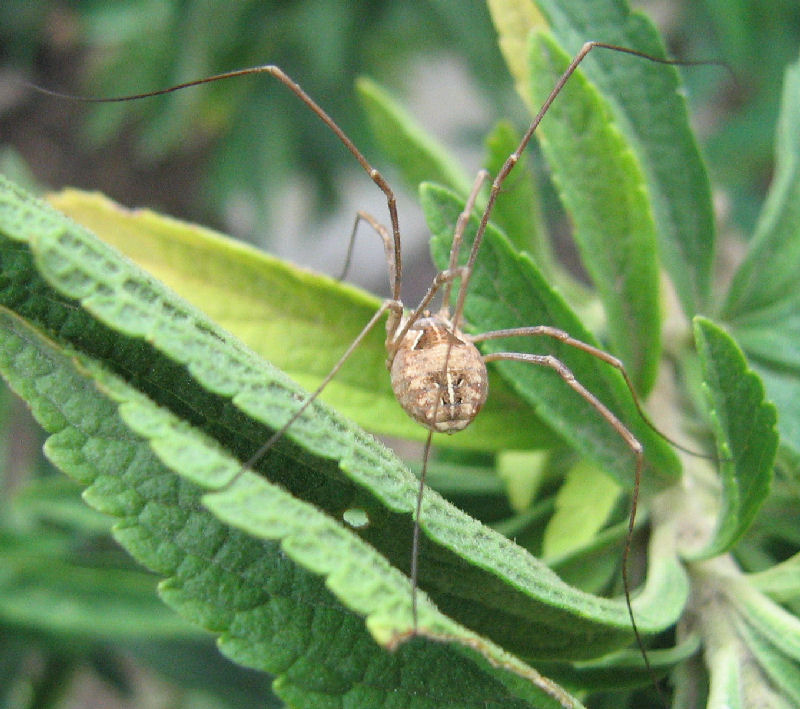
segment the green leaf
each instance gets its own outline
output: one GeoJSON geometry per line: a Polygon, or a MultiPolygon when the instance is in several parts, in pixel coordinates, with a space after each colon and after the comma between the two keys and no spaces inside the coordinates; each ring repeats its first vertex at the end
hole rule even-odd
{"type": "MultiPolygon", "coordinates": [[[[796,313],[800,283],[800,240],[797,235],[800,230],[800,61],[789,67],[786,74],[775,148],[775,175],[747,254],[732,282],[723,311],[723,317],[735,321],[786,301],[791,302],[796,313]]],[[[782,322],[768,316],[770,325],[782,322]]]]}
{"type": "MultiPolygon", "coordinates": [[[[645,394],[653,385],[660,356],[660,321],[659,282],[655,228],[645,189],[644,177],[634,155],[613,123],[611,114],[599,95],[584,78],[579,68],[572,76],[553,104],[536,134],[553,172],[553,179],[574,226],[574,238],[580,250],[583,262],[604,304],[611,341],[640,391],[645,394]]],[[[536,104],[543,103],[571,60],[548,36],[538,34],[533,37],[531,52],[531,93],[536,104]]]]}
{"type": "Polygon", "coordinates": [[[4,504],[0,534],[0,617],[5,625],[34,634],[55,635],[62,641],[72,644],[94,642],[128,642],[137,640],[196,639],[205,635],[168,610],[156,597],[156,578],[138,569],[127,568],[127,557],[107,539],[112,524],[108,516],[87,507],[80,497],[80,487],[68,478],[48,476],[28,483],[4,504]]]}
{"type": "MultiPolygon", "coordinates": [[[[47,453],[56,464],[89,485],[85,497],[95,505],[122,517],[113,531],[117,540],[142,562],[168,578],[160,584],[161,596],[184,616],[220,634],[221,651],[239,663],[280,675],[274,688],[285,700],[307,705],[322,694],[344,696],[360,706],[381,703],[386,697],[415,695],[422,669],[442,665],[463,678],[456,688],[428,682],[420,706],[440,706],[444,700],[470,706],[470,696],[505,698],[513,706],[578,706],[569,697],[528,668],[501,652],[482,640],[470,647],[420,641],[389,654],[377,653],[359,616],[342,608],[317,574],[325,574],[328,588],[340,593],[349,586],[350,601],[368,613],[371,633],[384,642],[398,642],[396,619],[408,614],[408,584],[364,543],[323,513],[255,475],[240,476],[226,491],[203,496],[203,489],[186,477],[211,482],[237,474],[240,463],[226,458],[218,446],[199,431],[194,431],[93,361],[47,340],[5,309],[2,313],[2,372],[16,388],[26,392],[37,417],[48,420],[57,432],[48,439],[47,453]],[[383,684],[365,682],[365,672],[384,676],[405,675],[404,682],[383,684]],[[182,462],[186,478],[178,479],[162,460],[174,457],[182,462]],[[236,526],[227,526],[210,515],[205,506],[236,517],[236,526]],[[506,668],[498,672],[487,660],[492,655],[506,668]],[[353,665],[352,657],[361,656],[365,662],[353,665]],[[136,429],[144,430],[151,438],[138,436],[136,429]],[[325,628],[336,628],[335,638],[325,628]]],[[[421,598],[421,622],[452,639],[452,625],[421,598]]]]}
{"type": "Polygon", "coordinates": [[[800,551],[788,559],[761,572],[749,574],[748,578],[754,587],[779,602],[785,602],[800,598],[800,551]]]}
{"type": "Polygon", "coordinates": [[[28,482],[25,487],[14,495],[10,508],[12,516],[24,518],[26,524],[49,524],[67,528],[73,533],[88,535],[106,535],[110,529],[110,521],[108,517],[87,507],[80,497],[80,488],[71,480],[59,476],[42,478],[28,482]]]}
{"type": "Polygon", "coordinates": [[[556,495],[556,511],[547,526],[543,542],[543,556],[547,557],[565,554],[588,543],[606,524],[618,501],[620,488],[612,478],[585,461],[581,461],[568,472],[564,483],[556,495]]]}
{"type": "Polygon", "coordinates": [[[800,160],[800,103],[800,63],[796,63],[787,70],[777,135],[775,176],[746,257],[733,279],[723,311],[723,316],[731,321],[732,332],[751,360],[754,368],[762,377],[768,393],[781,413],[778,423],[782,445],[790,447],[795,455],[800,449],[800,326],[798,315],[800,308],[798,272],[800,268],[800,160]]]}
{"type": "Polygon", "coordinates": [[[497,456],[495,463],[496,476],[504,483],[509,504],[514,511],[521,512],[529,508],[540,486],[546,478],[549,459],[549,453],[541,451],[511,451],[503,452],[497,456]]]}
{"type": "MultiPolygon", "coordinates": [[[[514,253],[505,237],[489,225],[477,260],[466,304],[465,317],[475,332],[534,325],[550,325],[566,331],[579,340],[597,345],[596,341],[562,299],[551,287],[528,257],[514,253]]],[[[548,424],[578,450],[629,488],[633,481],[634,456],[625,442],[592,406],[567,389],[566,384],[553,372],[544,367],[515,362],[496,362],[496,367],[521,396],[525,397],[548,424]]],[[[667,478],[678,475],[679,463],[674,453],[664,441],[641,421],[620,374],[591,356],[545,337],[489,341],[482,345],[485,352],[512,351],[552,354],[565,363],[585,387],[616,413],[645,447],[646,457],[655,472],[667,478]]],[[[446,267],[456,221],[463,208],[463,202],[442,188],[423,184],[421,198],[429,228],[434,235],[432,252],[438,267],[446,267]]],[[[479,222],[474,216],[469,220],[464,236],[464,252],[470,247],[479,222]]]]}
{"type": "Polygon", "coordinates": [[[701,362],[707,398],[717,439],[717,447],[722,475],[722,497],[717,529],[713,540],[698,554],[698,558],[707,558],[718,555],[731,547],[747,529],[768,495],[772,478],[772,468],[777,448],[776,411],[775,406],[765,400],[763,385],[757,375],[747,367],[743,354],[731,337],[709,320],[698,317],[694,322],[697,347],[701,362]]]}
{"type": "Polygon", "coordinates": [[[726,586],[726,595],[737,609],[743,619],[785,656],[795,662],[800,662],[800,618],[790,613],[755,589],[742,578],[737,576],[730,579],[726,586]]]}
{"type": "Polygon", "coordinates": [[[238,666],[221,656],[210,635],[206,642],[200,643],[196,641],[192,643],[176,641],[155,643],[156,642],[125,643],[122,647],[126,660],[132,656],[139,662],[151,669],[161,678],[165,678],[191,696],[201,692],[208,696],[201,698],[198,704],[202,706],[230,707],[236,709],[285,709],[286,705],[271,692],[271,676],[238,666]]]}
{"type": "Polygon", "coordinates": [[[488,0],[487,4],[497,33],[499,46],[511,74],[515,81],[517,91],[530,110],[536,111],[529,97],[530,77],[530,65],[526,58],[528,51],[528,42],[530,34],[536,28],[545,28],[545,19],[531,0],[488,0]]]}
{"type": "MultiPolygon", "coordinates": [[[[525,551],[471,519],[429,490],[425,495],[421,519],[420,587],[419,638],[386,656],[373,643],[394,647],[412,630],[407,568],[417,481],[387,450],[317,401],[292,426],[253,472],[240,475],[242,462],[295,411],[305,394],[189,305],[84,230],[3,181],[0,206],[3,324],[0,363],[5,377],[31,405],[38,420],[52,433],[45,448],[50,460],[88,486],[84,497],[95,507],[121,518],[114,535],[136,558],[166,578],[160,588],[162,596],[184,616],[221,635],[220,646],[235,661],[280,675],[275,687],[286,701],[307,705],[310,683],[328,693],[354,692],[367,706],[353,672],[352,656],[364,652],[385,677],[398,672],[414,683],[422,670],[447,666],[447,680],[428,688],[432,707],[447,700],[466,707],[469,697],[505,697],[549,707],[563,693],[495,644],[527,657],[588,658],[620,648],[632,640],[625,602],[600,598],[571,588],[525,551]],[[366,514],[370,524],[355,531],[342,522],[351,508],[366,514]],[[464,671],[471,679],[453,686],[452,675],[464,671]],[[326,627],[336,627],[341,646],[331,642],[326,627]],[[320,678],[320,651],[330,671],[320,678]]],[[[674,623],[687,599],[680,571],[661,553],[635,606],[641,631],[652,634],[674,623]]]]}
{"type": "Polygon", "coordinates": [[[357,91],[365,111],[373,134],[392,164],[399,169],[407,184],[415,190],[422,181],[434,180],[446,185],[466,196],[471,189],[472,181],[437,142],[383,89],[375,82],[365,78],[357,80],[357,91]]]}
{"type": "MultiPolygon", "coordinates": [[[[44,220],[47,227],[35,232],[32,242],[37,268],[62,294],[46,293],[48,303],[58,303],[57,297],[80,298],[80,309],[50,306],[48,311],[69,318],[69,327],[40,318],[38,310],[25,304],[21,312],[94,358],[100,357],[148,397],[179,415],[186,426],[198,420],[242,462],[290,416],[305,396],[282,375],[271,370],[186,304],[71,222],[61,221],[58,228],[49,225],[58,215],[10,190],[7,234],[18,240],[30,232],[30,222],[44,220]]],[[[409,548],[396,540],[411,538],[411,512],[415,504],[417,481],[387,451],[334,417],[329,408],[314,406],[297,420],[259,467],[308,502],[322,507],[337,519],[351,506],[363,509],[373,521],[364,534],[401,568],[406,568],[409,548]],[[305,463],[305,469],[283,469],[287,454],[305,463]],[[387,513],[396,521],[393,528],[376,524],[387,513]],[[340,458],[341,473],[329,461],[340,458]]],[[[509,615],[518,614],[548,625],[547,615],[567,613],[585,614],[587,603],[594,606],[599,600],[576,592],[558,581],[546,567],[500,537],[477,532],[473,521],[458,512],[434,494],[424,504],[421,526],[430,548],[423,545],[423,555],[447,559],[458,539],[456,557],[442,566],[466,562],[463,594],[451,588],[451,575],[434,563],[422,564],[420,582],[435,594],[438,587],[446,588],[450,612],[502,636],[504,626],[498,619],[470,595],[469,588],[485,586],[484,570],[502,562],[498,570],[515,568],[514,580],[519,580],[520,569],[527,569],[530,598],[503,606],[509,615]],[[533,579],[542,573],[545,583],[533,579]]],[[[159,455],[194,480],[198,478],[187,466],[195,464],[214,485],[226,484],[237,469],[207,451],[192,452],[187,434],[151,411],[124,408],[125,423],[149,438],[159,455]]],[[[608,601],[598,616],[604,631],[597,631],[597,641],[604,645],[630,637],[624,604],[608,601]],[[617,637],[606,624],[618,627],[617,637]]],[[[541,639],[533,644],[533,629],[513,641],[546,653],[541,639]]],[[[40,290],[27,269],[18,275],[26,293],[40,290]]],[[[583,652],[592,653],[592,642],[584,641],[583,652]]],[[[585,628],[580,632],[584,638],[591,632],[585,628]]],[[[519,630],[519,621],[508,625],[519,630]]]]}
{"type": "Polygon", "coordinates": [[[690,588],[689,579],[676,549],[674,533],[672,530],[657,526],[652,529],[648,552],[647,581],[644,588],[633,598],[632,607],[639,627],[643,611],[654,614],[666,620],[677,605],[684,609],[689,596],[690,588]]]}
{"type": "Polygon", "coordinates": [[[708,702],[708,707],[718,707],[728,709],[746,709],[746,705],[742,701],[742,687],[744,682],[742,662],[732,645],[723,645],[706,653],[706,663],[710,676],[710,684],[708,702]]]}
{"type": "Polygon", "coordinates": [[[14,632],[6,628],[0,628],[0,700],[6,706],[12,706],[12,700],[18,700],[21,685],[28,683],[25,674],[26,660],[29,656],[30,644],[30,638],[19,632],[14,632]]]}
{"type": "MultiPolygon", "coordinates": [[[[727,705],[747,707],[758,705],[790,708],[797,705],[800,652],[800,620],[772,602],[752,587],[748,580],[724,563],[716,566],[721,571],[711,583],[716,592],[716,599],[706,613],[706,622],[710,623],[706,652],[711,673],[711,701],[721,702],[726,701],[727,705]],[[770,678],[769,682],[759,675],[763,673],[770,678]]],[[[712,566],[708,565],[705,572],[710,571],[712,566]]]]}
{"type": "MultiPolygon", "coordinates": [[[[571,302],[578,305],[596,302],[585,283],[580,283],[559,264],[553,253],[541,208],[536,182],[533,176],[530,156],[527,150],[520,153],[512,175],[506,182],[498,195],[491,214],[492,223],[503,230],[517,250],[528,252],[538,267],[545,275],[563,288],[571,302]]],[[[487,151],[485,166],[490,175],[497,175],[508,158],[518,148],[521,137],[509,122],[500,120],[485,140],[487,151]]]]}
{"type": "Polygon", "coordinates": [[[736,626],[739,633],[745,639],[748,648],[754,655],[759,665],[770,679],[773,685],[779,689],[794,706],[800,705],[800,663],[796,660],[789,659],[762,635],[748,624],[745,618],[736,617],[736,626]]]}
{"type": "MultiPolygon", "coordinates": [[[[294,266],[207,229],[165,217],[148,210],[127,210],[99,195],[68,190],[50,198],[54,204],[133,260],[308,389],[315,389],[380,305],[375,297],[353,287],[294,266]]],[[[410,419],[396,402],[385,366],[386,353],[382,328],[376,326],[324,392],[321,398],[371,431],[388,436],[423,439],[426,431],[410,419]]],[[[493,394],[466,436],[447,437],[447,445],[489,450],[505,447],[524,448],[539,446],[548,441],[535,415],[499,381],[492,384],[493,394]],[[506,423],[510,411],[527,425],[509,428],[506,423]]]]}
{"type": "Polygon", "coordinates": [[[795,292],[793,296],[755,313],[741,317],[730,325],[737,341],[747,353],[764,367],[776,371],[789,371],[796,375],[800,373],[800,313],[800,293],[795,292]]]}
{"type": "Polygon", "coordinates": [[[763,380],[767,395],[780,413],[778,424],[781,446],[787,446],[791,451],[790,455],[797,456],[800,452],[800,372],[767,366],[754,360],[752,364],[753,369],[763,380]]]}
{"type": "MultiPolygon", "coordinates": [[[[588,687],[592,690],[618,690],[625,687],[633,688],[646,686],[652,684],[652,676],[643,663],[640,652],[632,650],[624,650],[593,661],[576,663],[572,666],[558,666],[548,667],[548,671],[568,686],[588,687]]],[[[648,659],[651,667],[658,677],[665,674],[698,652],[702,641],[698,634],[690,634],[675,647],[667,649],[648,650],[648,659]]]]}
{"type": "MultiPolygon", "coordinates": [[[[547,562],[562,579],[588,592],[599,593],[608,588],[615,581],[619,579],[623,551],[628,528],[627,517],[623,522],[610,526],[562,556],[547,558],[547,562]]],[[[644,515],[637,515],[637,528],[644,520],[644,515]]]]}
{"type": "Polygon", "coordinates": [[[33,632],[48,633],[75,638],[115,641],[137,639],[151,640],[200,637],[202,632],[166,608],[156,597],[156,580],[152,575],[139,570],[94,566],[79,558],[71,547],[75,540],[67,536],[39,531],[36,536],[4,535],[0,541],[0,562],[3,570],[0,576],[0,619],[3,624],[33,632]]]}
{"type": "MultiPolygon", "coordinates": [[[[661,260],[674,284],[684,311],[690,316],[709,305],[711,273],[714,257],[714,224],[709,182],[698,148],[689,126],[686,102],[675,68],[611,51],[599,49],[593,51],[581,65],[581,70],[603,95],[643,169],[655,220],[661,260]]],[[[639,50],[663,57],[663,46],[653,25],[641,13],[632,13],[626,4],[613,0],[574,0],[568,3],[557,0],[536,0],[554,36],[568,54],[574,55],[587,40],[601,41],[639,50]]]]}

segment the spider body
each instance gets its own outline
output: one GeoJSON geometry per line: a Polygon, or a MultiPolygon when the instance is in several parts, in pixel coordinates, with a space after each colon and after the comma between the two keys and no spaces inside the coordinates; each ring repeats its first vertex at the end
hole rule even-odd
{"type": "Polygon", "coordinates": [[[411,323],[401,321],[398,331],[403,335],[395,342],[394,335],[390,333],[387,343],[388,352],[387,365],[391,373],[392,388],[398,401],[409,416],[430,430],[451,434],[465,429],[480,411],[488,395],[488,375],[482,356],[470,339],[453,324],[445,310],[433,316],[428,311],[411,323]]]}

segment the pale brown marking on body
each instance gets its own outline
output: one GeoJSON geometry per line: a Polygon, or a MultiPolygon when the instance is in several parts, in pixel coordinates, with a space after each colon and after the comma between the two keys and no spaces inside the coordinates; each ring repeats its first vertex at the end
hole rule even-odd
{"type": "Polygon", "coordinates": [[[390,354],[386,364],[390,370],[393,390],[398,401],[409,416],[431,430],[450,434],[464,429],[478,414],[488,395],[488,375],[482,356],[473,343],[443,315],[432,316],[428,312],[410,325],[398,341],[389,343],[390,354]]]}

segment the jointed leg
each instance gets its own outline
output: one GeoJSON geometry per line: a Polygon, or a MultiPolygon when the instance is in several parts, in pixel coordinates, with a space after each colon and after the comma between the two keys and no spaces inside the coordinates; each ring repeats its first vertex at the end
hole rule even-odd
{"type": "MultiPolygon", "coordinates": [[[[458,266],[457,262],[465,228],[471,215],[481,189],[490,176],[487,170],[479,170],[465,205],[457,220],[450,252],[448,271],[454,272],[458,266]]],[[[452,281],[446,285],[443,295],[443,311],[449,312],[449,305],[452,286],[452,281]]],[[[454,311],[453,322],[454,327],[458,328],[462,313],[458,309],[454,311]]],[[[462,290],[466,284],[462,279],[462,290]]]]}
{"type": "Polygon", "coordinates": [[[387,266],[390,290],[394,294],[400,291],[397,280],[397,258],[392,240],[386,228],[371,215],[365,211],[359,210],[356,215],[348,244],[348,247],[342,271],[337,280],[344,280],[350,268],[354,249],[355,240],[359,224],[362,220],[366,221],[382,239],[387,266]]]}
{"type": "Polygon", "coordinates": [[[268,74],[284,85],[322,121],[337,137],[347,150],[351,153],[368,176],[385,195],[392,228],[392,236],[395,267],[395,275],[392,299],[396,301],[400,299],[399,287],[402,273],[399,223],[395,196],[388,183],[378,170],[373,167],[353,142],[330,116],[290,77],[277,65],[263,65],[223,73],[171,86],[163,89],[142,93],[116,97],[85,97],[54,91],[23,81],[21,83],[41,93],[61,98],[88,103],[107,103],[131,101],[163,95],[195,86],[250,75],[268,74]]]}
{"type": "MultiPolygon", "coordinates": [[[[634,633],[648,671],[652,672],[644,645],[632,609],[628,564],[638,504],[638,497],[644,461],[642,445],[610,409],[606,406],[579,381],[565,364],[551,355],[539,355],[535,354],[502,352],[489,354],[484,357],[485,361],[511,361],[526,362],[547,367],[555,371],[564,382],[594,408],[612,427],[620,435],[635,457],[635,467],[633,491],[631,497],[631,511],[622,560],[622,578],[628,613],[634,633]]],[[[536,328],[519,328],[524,331],[536,328]]]]}
{"type": "Polygon", "coordinates": [[[593,356],[617,370],[621,375],[631,395],[638,414],[647,426],[663,439],[676,448],[691,455],[706,458],[706,455],[687,448],[669,437],[659,429],[644,410],[634,386],[621,360],[607,352],[573,337],[563,330],[547,325],[512,328],[483,333],[470,336],[471,341],[475,343],[495,339],[523,336],[545,336],[559,341],[564,344],[587,353],[593,356]]]}

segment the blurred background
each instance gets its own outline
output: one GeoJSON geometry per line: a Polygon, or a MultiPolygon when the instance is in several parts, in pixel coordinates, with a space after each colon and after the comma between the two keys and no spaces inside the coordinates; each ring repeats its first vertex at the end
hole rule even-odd
{"type": "MultiPolygon", "coordinates": [[[[481,0],[432,0],[401,2],[327,0],[210,2],[206,0],[147,0],[63,2],[4,0],[0,5],[0,172],[37,191],[72,186],[101,191],[127,206],[145,206],[214,227],[309,267],[338,271],[357,208],[386,221],[385,200],[344,148],[293,95],[268,77],[249,77],[155,99],[99,106],[45,97],[15,83],[20,78],[57,91],[98,97],[139,93],[232,69],[266,63],[281,65],[339,124],[378,168],[385,164],[370,139],[352,85],[364,73],[389,88],[432,134],[458,154],[469,171],[477,170],[482,156],[481,138],[497,118],[510,117],[523,129],[528,120],[499,54],[487,10],[481,0]]],[[[796,59],[800,35],[800,5],[794,0],[658,0],[636,3],[660,25],[672,56],[682,59],[714,59],[729,62],[739,81],[736,85],[723,70],[683,70],[695,123],[711,173],[721,230],[735,255],[738,236],[749,234],[773,170],[772,145],[784,66],[796,59]]],[[[150,707],[173,706],[263,706],[269,679],[227,664],[210,640],[193,629],[162,626],[172,640],[134,640],[121,629],[107,628],[103,637],[85,638],[31,623],[12,623],[0,616],[0,706],[150,707]],[[169,661],[180,653],[180,668],[169,661]]],[[[0,520],[4,520],[2,554],[9,554],[18,527],[63,545],[60,555],[76,565],[103,552],[107,569],[135,575],[142,594],[120,601],[120,615],[138,610],[152,620],[155,579],[137,568],[108,539],[108,522],[81,504],[75,485],[74,506],[65,503],[69,480],[47,475],[38,428],[31,428],[23,408],[5,390],[0,396],[3,463],[0,520]],[[42,483],[22,488],[19,482],[39,475],[42,483]]],[[[386,176],[401,194],[399,207],[410,292],[422,290],[430,277],[426,232],[414,200],[387,168],[386,176]]],[[[387,271],[379,245],[364,240],[352,277],[383,296],[387,271]]],[[[109,589],[118,582],[130,593],[131,581],[108,577],[109,589]]]]}
{"type": "MultiPolygon", "coordinates": [[[[272,62],[285,69],[334,119],[378,168],[382,164],[362,117],[354,90],[355,77],[368,73],[408,103],[430,131],[455,149],[473,146],[464,158],[471,172],[480,166],[480,137],[496,116],[515,114],[524,120],[496,45],[487,10],[481,0],[397,3],[332,1],[219,3],[139,0],[129,2],[42,3],[35,7],[13,0],[0,9],[4,70],[46,87],[77,94],[107,96],[142,92],[232,69],[272,62]]],[[[5,160],[29,166],[35,179],[49,187],[75,186],[100,190],[127,206],[146,206],[212,226],[312,268],[338,270],[343,260],[356,209],[365,209],[388,222],[385,199],[335,137],[290,92],[269,76],[254,76],[152,99],[121,104],[89,105],[45,97],[2,81],[1,142],[15,149],[5,160]]],[[[367,287],[384,290],[387,275],[378,240],[364,248],[351,273],[367,287]]],[[[427,256],[426,234],[412,198],[400,206],[406,253],[427,256]]]]}
{"type": "MultiPolygon", "coordinates": [[[[13,83],[15,76],[63,92],[99,96],[138,93],[236,68],[272,62],[282,67],[332,116],[379,169],[383,165],[366,129],[352,85],[364,73],[388,87],[437,138],[461,155],[470,172],[481,163],[481,137],[498,117],[511,116],[521,128],[527,120],[497,49],[488,13],[482,0],[442,0],[350,3],[340,0],[216,3],[205,0],[128,0],[124,2],[30,2],[6,0],[0,8],[0,166],[18,179],[50,188],[72,186],[100,190],[127,206],[147,206],[211,226],[312,267],[337,269],[356,209],[366,209],[385,221],[385,200],[330,132],[284,88],[267,76],[238,79],[158,98],[118,104],[89,105],[42,96],[13,83]]],[[[742,233],[749,232],[771,172],[774,125],[783,67],[796,55],[800,25],[800,7],[794,0],[678,1],[636,2],[662,29],[672,56],[684,59],[719,59],[730,63],[740,83],[736,87],[723,70],[683,70],[695,118],[723,212],[742,233]]],[[[406,251],[426,258],[426,235],[412,196],[400,209],[406,251]]],[[[374,264],[356,263],[353,276],[371,288],[385,289],[383,255],[377,246],[362,249],[374,264]]]]}

